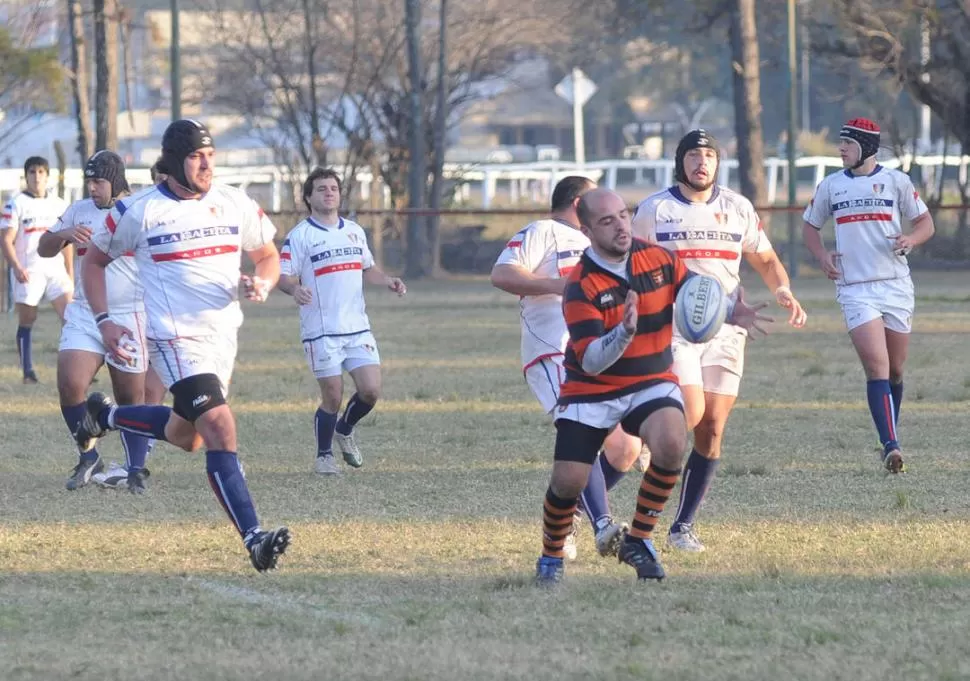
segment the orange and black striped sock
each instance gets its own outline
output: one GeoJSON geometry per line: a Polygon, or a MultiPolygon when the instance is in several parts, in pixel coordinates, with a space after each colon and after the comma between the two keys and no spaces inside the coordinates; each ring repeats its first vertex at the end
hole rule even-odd
{"type": "Polygon", "coordinates": [[[542,555],[562,559],[564,555],[563,548],[567,537],[572,530],[574,516],[577,508],[578,498],[568,500],[560,498],[549,487],[545,496],[543,512],[543,546],[542,555]]]}
{"type": "Polygon", "coordinates": [[[629,535],[641,539],[651,539],[653,530],[674,487],[681,474],[681,469],[672,470],[660,468],[651,463],[643,477],[637,498],[636,510],[629,535]]]}

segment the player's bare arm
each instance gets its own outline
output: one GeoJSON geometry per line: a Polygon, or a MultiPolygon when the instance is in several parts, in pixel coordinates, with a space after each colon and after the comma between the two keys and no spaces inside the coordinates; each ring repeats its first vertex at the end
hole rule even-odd
{"type": "Polygon", "coordinates": [[[38,245],[38,253],[41,257],[48,258],[54,257],[70,244],[80,245],[85,244],[89,241],[92,231],[89,227],[82,225],[76,225],[76,226],[56,232],[46,232],[42,235],[38,245]]]}
{"type": "Polygon", "coordinates": [[[562,295],[566,282],[566,278],[551,278],[539,276],[518,265],[512,264],[496,264],[492,270],[490,279],[493,286],[511,294],[523,296],[552,294],[557,295],[562,295]]]}
{"type": "Polygon", "coordinates": [[[821,231],[809,223],[804,221],[803,226],[803,240],[806,246],[815,258],[823,272],[830,280],[836,280],[841,276],[835,262],[839,254],[836,252],[827,250],[822,239],[821,231]]]}
{"type": "Polygon", "coordinates": [[[294,301],[299,305],[305,305],[312,302],[312,290],[302,285],[298,276],[281,274],[277,288],[284,293],[293,297],[294,301]]]}
{"type": "Polygon", "coordinates": [[[363,271],[363,277],[364,281],[373,285],[385,286],[390,290],[400,296],[406,295],[406,287],[404,283],[400,278],[392,277],[383,272],[380,268],[375,265],[363,271]]]}
{"type": "Polygon", "coordinates": [[[801,328],[806,324],[807,314],[791,291],[789,275],[774,249],[770,249],[759,253],[745,253],[746,260],[761,277],[770,291],[772,291],[779,306],[789,310],[790,314],[788,323],[795,328],[801,328]]]}
{"type": "Polygon", "coordinates": [[[270,242],[254,250],[247,251],[247,255],[256,268],[253,276],[245,275],[241,277],[247,299],[257,302],[264,302],[271,291],[277,284],[280,279],[280,262],[279,253],[274,243],[270,242]]]}
{"type": "Polygon", "coordinates": [[[927,211],[912,221],[910,234],[900,234],[894,237],[894,242],[893,247],[900,255],[904,255],[914,248],[923,244],[930,240],[935,233],[935,225],[932,217],[928,211],[927,211]]]}
{"type": "Polygon", "coordinates": [[[96,245],[91,244],[81,262],[81,279],[85,295],[94,317],[106,349],[120,361],[127,362],[134,358],[126,348],[124,338],[134,339],[135,335],[130,329],[115,322],[109,315],[106,279],[106,270],[114,258],[102,251],[96,245]]]}
{"type": "Polygon", "coordinates": [[[2,232],[2,240],[0,240],[0,248],[15,277],[16,281],[22,283],[26,283],[29,277],[27,272],[21,265],[17,257],[15,248],[16,230],[12,229],[4,229],[2,232]]]}

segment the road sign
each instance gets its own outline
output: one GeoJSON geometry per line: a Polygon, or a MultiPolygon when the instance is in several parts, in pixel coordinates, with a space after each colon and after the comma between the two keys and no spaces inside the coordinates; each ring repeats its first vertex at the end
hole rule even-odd
{"type": "Polygon", "coordinates": [[[572,73],[563,78],[555,87],[556,94],[570,103],[574,104],[574,94],[578,94],[578,106],[583,107],[597,91],[597,85],[590,79],[580,69],[574,68],[572,73]]]}
{"type": "Polygon", "coordinates": [[[597,90],[597,85],[578,68],[574,68],[571,73],[561,80],[555,87],[554,91],[559,96],[572,104],[573,114],[575,157],[576,163],[581,166],[585,164],[585,148],[583,108],[597,90]]]}

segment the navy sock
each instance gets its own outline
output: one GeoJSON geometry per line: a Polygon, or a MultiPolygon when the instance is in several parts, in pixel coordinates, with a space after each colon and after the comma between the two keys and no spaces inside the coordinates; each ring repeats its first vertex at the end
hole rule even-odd
{"type": "Polygon", "coordinates": [[[697,450],[693,449],[688,459],[682,478],[682,485],[679,506],[676,517],[670,528],[670,532],[682,532],[684,528],[692,525],[696,514],[712,482],[720,459],[709,459],[702,456],[697,450]]]}
{"type": "Polygon", "coordinates": [[[102,410],[99,415],[99,424],[104,428],[120,430],[165,441],[165,427],[170,417],[172,411],[169,407],[157,405],[124,405],[102,410]]]}
{"type": "MultiPolygon", "coordinates": [[[[86,411],[86,404],[83,402],[79,404],[69,406],[61,405],[61,412],[68,429],[73,437],[78,426],[86,411]]],[[[95,447],[88,451],[80,454],[81,460],[87,462],[96,461],[99,455],[95,447]]]]}
{"type": "Polygon", "coordinates": [[[18,351],[24,376],[33,370],[32,361],[31,334],[31,327],[18,326],[16,337],[18,351]]]}
{"type": "Polygon", "coordinates": [[[253,502],[242,470],[235,452],[220,450],[208,450],[206,454],[206,469],[209,482],[217,498],[241,535],[244,539],[253,532],[260,528],[253,502]]]}
{"type": "Polygon", "coordinates": [[[318,408],[315,414],[315,425],[317,445],[317,457],[321,456],[332,455],[332,441],[336,423],[337,423],[337,414],[324,411],[322,408],[318,408]]]}
{"type": "Polygon", "coordinates": [[[895,419],[891,386],[887,378],[867,381],[867,397],[871,414],[885,452],[891,451],[898,448],[896,437],[895,419]]]}
{"type": "Polygon", "coordinates": [[[607,490],[611,490],[622,480],[626,473],[618,470],[610,463],[605,455],[601,454],[599,458],[599,464],[607,490]]]}
{"type": "MultiPolygon", "coordinates": [[[[580,497],[580,506],[587,514],[594,528],[598,529],[598,521],[611,517],[607,492],[609,488],[603,464],[606,460],[605,454],[601,451],[592,467],[586,486],[580,497]]],[[[616,472],[612,466],[606,463],[611,471],[616,472]]]]}
{"type": "Polygon", "coordinates": [[[898,425],[899,416],[903,394],[903,382],[901,381],[898,383],[890,383],[890,389],[893,402],[894,420],[898,425]]]}
{"type": "Polygon", "coordinates": [[[153,438],[143,435],[136,434],[122,430],[120,436],[126,457],[126,468],[129,472],[144,469],[151,442],[154,442],[153,438]]]}
{"type": "Polygon", "coordinates": [[[349,435],[352,431],[355,425],[373,409],[375,405],[367,403],[360,398],[358,393],[355,393],[348,402],[347,406],[341,418],[336,425],[336,431],[343,435],[349,435]]]}

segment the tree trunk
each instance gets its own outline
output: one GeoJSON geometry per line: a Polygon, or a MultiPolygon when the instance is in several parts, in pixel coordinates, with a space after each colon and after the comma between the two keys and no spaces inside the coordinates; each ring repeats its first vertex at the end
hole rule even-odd
{"type": "MultiPolygon", "coordinates": [[[[760,61],[756,20],[755,0],[733,0],[730,29],[733,67],[733,83],[735,110],[735,129],[738,147],[738,156],[741,192],[757,206],[765,205],[767,194],[764,161],[763,135],[761,118],[762,108],[760,92],[760,61]]],[[[789,144],[794,144],[796,140],[789,140],[789,144]]]]}
{"type": "Polygon", "coordinates": [[[429,238],[431,250],[431,274],[436,277],[440,274],[441,262],[440,225],[441,217],[438,213],[442,207],[443,179],[443,170],[447,140],[446,139],[448,110],[447,91],[447,0],[440,0],[439,17],[438,76],[434,129],[433,133],[434,137],[433,162],[430,207],[434,213],[429,219],[429,238]]]}
{"type": "Polygon", "coordinates": [[[91,156],[92,138],[87,65],[86,44],[82,14],[82,8],[80,0],[68,0],[68,21],[70,28],[71,66],[73,73],[71,83],[77,121],[78,139],[77,149],[82,165],[91,156]]]}
{"type": "Polygon", "coordinates": [[[116,0],[94,0],[96,77],[96,150],[106,149],[117,150],[118,77],[117,70],[118,61],[117,56],[118,10],[116,0]]]}
{"type": "MultiPolygon", "coordinates": [[[[423,91],[419,29],[421,22],[421,0],[406,0],[406,36],[409,71],[409,113],[407,122],[409,147],[408,188],[408,207],[412,210],[423,208],[427,185],[427,178],[423,118],[423,91]]],[[[424,216],[409,213],[405,273],[409,278],[420,278],[428,274],[427,242],[424,216]]]]}
{"type": "Polygon", "coordinates": [[[67,200],[65,180],[67,165],[67,156],[59,140],[55,140],[53,143],[58,172],[57,195],[67,200]]]}

